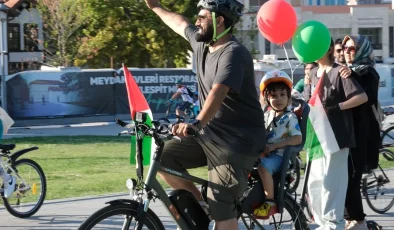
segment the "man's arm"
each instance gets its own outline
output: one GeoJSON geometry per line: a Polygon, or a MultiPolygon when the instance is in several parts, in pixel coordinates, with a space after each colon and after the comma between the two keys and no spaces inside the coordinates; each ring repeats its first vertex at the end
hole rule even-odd
{"type": "Polygon", "coordinates": [[[186,18],[179,14],[175,13],[163,8],[160,4],[158,0],[145,0],[146,3],[148,7],[160,17],[163,22],[175,32],[180,35],[187,40],[187,39],[184,33],[186,27],[190,25],[190,23],[186,18]]]}
{"type": "Polygon", "coordinates": [[[197,118],[200,122],[203,128],[212,118],[213,118],[219,109],[230,89],[231,88],[227,86],[222,84],[214,84],[212,88],[208,95],[203,107],[199,114],[197,118]]]}

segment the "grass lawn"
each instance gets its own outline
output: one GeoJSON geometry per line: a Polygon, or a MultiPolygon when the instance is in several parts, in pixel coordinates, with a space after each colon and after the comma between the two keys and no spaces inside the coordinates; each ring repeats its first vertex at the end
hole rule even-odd
{"type": "MultiPolygon", "coordinates": [[[[17,150],[34,146],[39,146],[38,150],[27,153],[21,158],[30,158],[36,161],[42,167],[47,178],[47,200],[63,198],[105,194],[121,192],[128,192],[125,184],[126,178],[136,178],[135,166],[129,164],[130,142],[130,137],[96,136],[67,136],[63,137],[34,137],[10,139],[2,140],[2,144],[11,143],[17,144],[17,150]]],[[[190,171],[193,175],[204,178],[207,178],[207,168],[194,169],[190,171]]],[[[382,156],[380,160],[381,165],[386,168],[394,168],[394,162],[385,160],[382,156]]],[[[305,151],[300,154],[304,163],[305,161],[305,151]]],[[[145,166],[145,177],[149,166],[145,166]]],[[[168,186],[160,179],[160,182],[166,187],[168,186]]]]}
{"type": "MultiPolygon", "coordinates": [[[[67,136],[63,137],[34,137],[10,139],[2,140],[2,144],[11,143],[15,143],[17,146],[16,150],[36,146],[40,149],[27,153],[21,157],[35,160],[43,169],[47,179],[47,200],[62,198],[104,194],[122,192],[128,192],[125,183],[127,178],[136,178],[135,167],[129,164],[130,141],[129,137],[78,136],[77,136],[67,136]]],[[[207,172],[206,168],[191,170],[191,174],[206,178],[207,172]]],[[[148,168],[149,167],[145,166],[145,176],[148,168]]]]}

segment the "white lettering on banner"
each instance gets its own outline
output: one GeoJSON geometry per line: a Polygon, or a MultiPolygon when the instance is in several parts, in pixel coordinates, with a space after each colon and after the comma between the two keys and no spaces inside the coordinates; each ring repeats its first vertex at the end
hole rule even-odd
{"type": "MultiPolygon", "coordinates": [[[[182,80],[184,84],[185,83],[195,83],[197,82],[196,77],[195,75],[180,75],[160,76],[157,74],[153,75],[155,76],[134,76],[134,78],[137,84],[153,84],[168,83],[175,84],[176,79],[177,80],[182,80]]],[[[119,76],[115,77],[91,77],[90,80],[90,85],[101,85],[120,84],[124,84],[125,80],[124,76],[119,77],[119,76]]],[[[159,90],[155,89],[152,91],[163,91],[172,92],[172,90],[168,88],[164,88],[159,90]]],[[[146,86],[149,87],[166,87],[168,86],[164,86],[160,85],[161,86],[146,86]]],[[[173,92],[177,91],[175,87],[173,92]]]]}
{"type": "Polygon", "coordinates": [[[123,76],[121,77],[91,77],[90,80],[90,85],[106,85],[118,83],[124,83],[125,81],[124,77],[123,76]]]}

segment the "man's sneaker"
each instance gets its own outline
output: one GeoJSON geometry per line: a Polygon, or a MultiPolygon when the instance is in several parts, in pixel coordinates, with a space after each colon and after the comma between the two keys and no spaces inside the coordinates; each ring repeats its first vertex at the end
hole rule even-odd
{"type": "Polygon", "coordinates": [[[346,229],[349,230],[369,230],[365,221],[361,222],[363,223],[358,223],[357,221],[353,220],[354,221],[349,221],[346,229]]]}
{"type": "Polygon", "coordinates": [[[273,215],[278,212],[278,211],[277,207],[275,203],[267,202],[257,208],[253,211],[253,215],[258,219],[267,219],[272,215],[273,215]]]}
{"type": "Polygon", "coordinates": [[[11,197],[14,191],[15,191],[16,181],[16,177],[12,176],[11,177],[11,178],[8,182],[4,182],[4,197],[7,198],[11,197]]]}

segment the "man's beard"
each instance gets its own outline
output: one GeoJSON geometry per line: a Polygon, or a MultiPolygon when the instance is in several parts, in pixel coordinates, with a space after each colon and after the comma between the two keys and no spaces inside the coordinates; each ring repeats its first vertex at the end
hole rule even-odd
{"type": "Polygon", "coordinates": [[[202,33],[196,33],[195,38],[197,42],[203,42],[207,43],[211,41],[212,41],[213,37],[214,30],[213,29],[213,23],[209,24],[206,31],[202,31],[202,33]]]}

